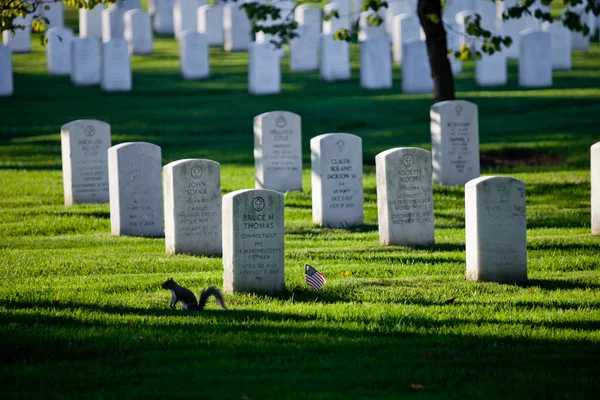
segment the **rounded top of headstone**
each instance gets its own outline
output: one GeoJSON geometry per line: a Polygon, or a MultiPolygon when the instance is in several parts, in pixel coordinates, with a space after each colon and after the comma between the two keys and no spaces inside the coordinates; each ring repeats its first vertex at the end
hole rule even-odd
{"type": "Polygon", "coordinates": [[[325,12],[333,11],[338,9],[338,7],[337,3],[329,3],[325,5],[324,8],[323,8],[325,12]]]}
{"type": "Polygon", "coordinates": [[[376,162],[383,161],[390,156],[394,157],[401,156],[405,154],[405,159],[403,159],[403,163],[408,167],[412,166],[415,158],[419,158],[426,157],[431,158],[431,154],[430,151],[421,148],[411,147],[398,147],[400,148],[395,148],[384,151],[376,155],[376,162]]]}
{"type": "Polygon", "coordinates": [[[481,185],[499,185],[503,184],[507,185],[508,184],[522,186],[524,189],[525,185],[525,182],[516,178],[505,176],[488,176],[484,177],[481,177],[473,179],[469,181],[465,184],[465,189],[477,187],[481,185]]]}
{"type": "Polygon", "coordinates": [[[362,142],[362,138],[356,135],[351,134],[347,133],[325,133],[312,138],[310,141],[312,145],[312,143],[321,142],[325,142],[331,140],[338,140],[342,138],[355,141],[362,142]]]}
{"type": "Polygon", "coordinates": [[[72,129],[75,128],[83,129],[85,135],[89,137],[93,137],[98,129],[110,129],[110,125],[103,121],[97,120],[93,120],[81,119],[69,122],[65,124],[61,127],[61,131],[68,132],[72,129]]]}
{"type": "Polygon", "coordinates": [[[255,122],[260,120],[268,123],[272,120],[278,128],[282,129],[286,127],[291,123],[300,123],[301,119],[300,115],[287,111],[270,111],[258,115],[254,117],[255,122]]]}
{"type": "Polygon", "coordinates": [[[73,36],[73,30],[65,27],[63,27],[57,26],[59,27],[55,27],[48,29],[45,33],[46,37],[53,35],[68,35],[73,36]]]}
{"type": "Polygon", "coordinates": [[[161,149],[160,146],[150,143],[146,142],[127,142],[116,145],[109,148],[109,151],[116,152],[130,149],[134,148],[143,149],[150,149],[155,151],[157,150],[160,152],[161,149]]]}
{"type": "Polygon", "coordinates": [[[303,4],[296,7],[296,10],[315,9],[320,11],[320,7],[318,5],[310,4],[303,4]]]}
{"type": "Polygon", "coordinates": [[[393,17],[395,19],[393,20],[399,21],[407,19],[414,19],[418,18],[413,14],[409,13],[401,13],[403,14],[399,14],[393,17]]]}
{"type": "Polygon", "coordinates": [[[440,112],[444,109],[448,109],[452,110],[459,116],[464,111],[471,109],[477,110],[478,106],[474,103],[464,100],[446,100],[448,101],[443,101],[435,103],[431,106],[431,110],[434,110],[440,112]]]}
{"type": "MultiPolygon", "coordinates": [[[[272,190],[268,189],[240,189],[242,190],[237,190],[229,193],[223,196],[223,202],[229,199],[233,200],[233,198],[240,197],[254,196],[255,197],[264,197],[269,196],[273,197],[278,198],[283,202],[284,196],[283,194],[277,191],[272,190]]],[[[256,204],[254,208],[260,211],[260,204],[256,204]]]]}
{"type": "Polygon", "coordinates": [[[531,29],[526,29],[519,32],[519,36],[522,38],[527,37],[531,37],[536,36],[545,37],[549,35],[548,32],[546,32],[540,29],[534,28],[529,28],[531,29]]]}
{"type": "Polygon", "coordinates": [[[124,15],[126,18],[127,16],[131,17],[135,15],[146,15],[146,12],[140,9],[132,9],[125,12],[124,15]]]}
{"type": "Polygon", "coordinates": [[[593,144],[591,147],[592,150],[599,151],[600,149],[600,142],[596,142],[598,143],[593,144]]]}
{"type": "Polygon", "coordinates": [[[164,171],[169,169],[176,170],[183,167],[183,168],[190,167],[190,173],[193,178],[198,179],[204,175],[204,171],[202,167],[220,167],[219,163],[215,161],[207,159],[182,159],[166,164],[163,168],[164,171]]]}

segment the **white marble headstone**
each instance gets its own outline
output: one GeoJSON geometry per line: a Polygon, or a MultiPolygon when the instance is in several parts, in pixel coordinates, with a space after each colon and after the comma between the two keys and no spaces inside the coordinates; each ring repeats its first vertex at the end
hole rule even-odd
{"type": "Polygon", "coordinates": [[[12,61],[12,56],[10,48],[0,43],[0,96],[11,96],[13,93],[13,84],[12,61]]]}
{"type": "Polygon", "coordinates": [[[549,23],[545,22],[542,26],[543,30],[550,33],[551,37],[552,68],[554,70],[571,70],[572,61],[571,63],[572,56],[571,43],[571,31],[559,22],[549,23]]]}
{"type": "Polygon", "coordinates": [[[434,88],[426,45],[424,41],[418,40],[412,40],[402,44],[403,48],[402,53],[402,87],[403,93],[432,93],[434,88]]]}
{"type": "Polygon", "coordinates": [[[318,30],[319,26],[317,25],[299,25],[296,31],[298,36],[292,39],[290,45],[290,70],[296,72],[300,72],[317,71],[319,68],[319,48],[320,34],[318,30]]]}
{"type": "Polygon", "coordinates": [[[187,30],[181,34],[179,46],[180,48],[180,64],[182,77],[185,79],[204,79],[210,76],[209,50],[206,35],[193,30],[187,30]]]}
{"type": "Polygon", "coordinates": [[[478,116],[478,106],[470,102],[461,100],[438,102],[431,107],[430,114],[431,121],[430,125],[432,144],[432,158],[433,180],[442,185],[458,185],[462,186],[472,179],[479,177],[480,171],[478,116]]]}
{"type": "Polygon", "coordinates": [[[56,27],[64,27],[64,6],[61,0],[57,1],[46,1],[41,4],[36,12],[37,15],[41,10],[41,14],[47,21],[46,28],[49,29],[56,27]]]}
{"type": "Polygon", "coordinates": [[[591,160],[591,174],[590,178],[591,182],[591,228],[592,234],[600,234],[600,142],[599,142],[591,146],[590,152],[591,160]]]}
{"type": "MultiPolygon", "coordinates": [[[[519,33],[525,28],[523,18],[518,18],[516,19],[512,18],[502,22],[502,35],[512,37],[512,43],[510,47],[506,48],[503,47],[503,52],[505,52],[508,59],[519,59],[520,39],[519,33]]],[[[502,14],[509,8],[520,4],[520,0],[503,0],[498,2],[497,3],[497,19],[502,20],[502,14]]]]}
{"type": "Polygon", "coordinates": [[[113,39],[122,39],[124,34],[124,23],[123,16],[125,11],[119,8],[114,4],[107,8],[102,11],[102,38],[103,42],[107,42],[113,39]]]}
{"type": "Polygon", "coordinates": [[[127,41],[124,39],[114,39],[108,42],[103,43],[101,79],[101,86],[104,91],[130,91],[132,87],[132,75],[127,41]]]}
{"type": "MultiPolygon", "coordinates": [[[[322,32],[324,34],[328,34],[331,36],[341,29],[349,29],[349,26],[345,23],[344,19],[338,18],[333,16],[328,20],[323,19],[322,32]]],[[[333,3],[329,3],[324,6],[323,11],[324,17],[325,17],[338,10],[337,4],[333,3]]]]}
{"type": "Polygon", "coordinates": [[[394,62],[399,64],[402,63],[402,44],[412,40],[420,40],[420,24],[418,18],[414,15],[402,14],[394,17],[393,24],[392,44],[394,62]]]}
{"type": "Polygon", "coordinates": [[[391,39],[394,34],[394,18],[399,15],[406,14],[415,14],[416,10],[411,10],[407,1],[399,0],[393,0],[388,2],[388,6],[386,10],[385,26],[386,32],[391,39]]]}
{"type": "Polygon", "coordinates": [[[248,189],[235,191],[224,196],[222,209],[223,223],[223,261],[224,273],[223,286],[226,293],[232,294],[238,292],[275,293],[284,290],[285,273],[284,268],[285,261],[284,244],[284,195],[275,191],[259,189],[248,189]]]}
{"type": "Polygon", "coordinates": [[[166,252],[171,254],[188,253],[199,255],[220,255],[222,248],[221,214],[222,210],[220,175],[220,164],[214,161],[203,159],[184,159],[167,164],[163,167],[164,185],[164,204],[166,252]]]}
{"type": "Polygon", "coordinates": [[[11,49],[12,53],[29,53],[31,50],[31,32],[32,14],[29,14],[25,17],[16,17],[13,21],[14,25],[20,25],[24,27],[24,29],[15,29],[14,34],[9,31],[3,31],[3,44],[11,49]]]}
{"type": "Polygon", "coordinates": [[[86,37],[94,37],[102,40],[102,13],[104,9],[104,4],[98,4],[92,9],[79,9],[79,36],[83,38],[86,37]]]}
{"type": "Polygon", "coordinates": [[[124,17],[124,37],[128,44],[130,54],[141,55],[151,54],[153,49],[153,37],[150,16],[145,12],[138,9],[126,11],[124,17]]]}
{"type": "Polygon", "coordinates": [[[48,73],[54,75],[69,75],[71,72],[71,43],[73,39],[73,31],[67,28],[59,27],[54,27],[46,31],[47,44],[46,45],[46,53],[48,73]]]}
{"type": "Polygon", "coordinates": [[[362,88],[369,89],[383,89],[392,87],[392,65],[390,49],[390,41],[386,35],[375,35],[367,38],[360,42],[360,83],[362,88]]]}
{"type": "MultiPolygon", "coordinates": [[[[446,0],[443,12],[443,18],[448,19],[454,19],[457,14],[463,11],[469,10],[473,10],[475,7],[475,1],[481,1],[479,0],[446,0]]],[[[414,8],[416,11],[416,6],[414,8]]]]}
{"type": "Polygon", "coordinates": [[[109,178],[111,231],[113,235],[118,236],[124,235],[160,237],[164,236],[162,173],[161,148],[151,143],[139,142],[127,142],[108,148],[108,160],[109,178]]]}
{"type": "Polygon", "coordinates": [[[325,227],[340,228],[361,225],[364,220],[362,148],[362,141],[360,137],[351,134],[341,133],[320,134],[310,140],[311,153],[312,209],[313,222],[325,227]]]}
{"type": "Polygon", "coordinates": [[[223,6],[223,38],[225,51],[233,52],[242,51],[247,51],[250,43],[250,34],[251,26],[245,10],[239,8],[240,6],[239,2],[229,3],[223,6]]]}
{"type": "Polygon", "coordinates": [[[391,149],[378,154],[376,160],[378,220],[380,243],[386,245],[396,245],[411,246],[422,245],[426,246],[434,244],[434,225],[432,175],[431,153],[424,149],[409,147],[391,149]]]}
{"type": "Polygon", "coordinates": [[[79,86],[96,85],[100,83],[100,44],[99,39],[92,37],[74,38],[71,43],[71,80],[75,85],[79,86]]]}
{"type": "Polygon", "coordinates": [[[78,203],[109,203],[108,150],[111,146],[111,132],[109,123],[96,120],[74,120],[62,126],[61,131],[62,164],[63,176],[64,202],[67,207],[78,203]]]}
{"type": "MultiPolygon", "coordinates": [[[[350,29],[351,25],[352,14],[350,10],[350,0],[330,0],[329,3],[324,7],[332,6],[338,11],[339,15],[338,21],[334,22],[333,25],[337,25],[337,28],[350,29]]],[[[331,31],[331,33],[335,33],[338,29],[331,31]]],[[[329,31],[327,32],[323,29],[323,33],[329,33],[329,31]]],[[[328,9],[324,12],[327,13],[328,9]]]]}
{"type": "Polygon", "coordinates": [[[223,46],[224,42],[223,29],[223,8],[219,5],[205,5],[198,8],[197,13],[198,27],[198,31],[207,35],[209,46],[214,47],[218,47],[223,46]]]}
{"type": "Polygon", "coordinates": [[[302,191],[302,151],[301,140],[302,132],[300,115],[285,111],[273,111],[258,115],[254,119],[254,147],[255,169],[255,188],[260,189],[269,189],[282,192],[289,191],[302,191]]]}
{"type": "Polygon", "coordinates": [[[278,94],[281,90],[281,59],[279,53],[273,50],[272,44],[266,43],[258,43],[254,42],[249,44],[248,67],[248,85],[250,94],[278,94]]]}
{"type": "Polygon", "coordinates": [[[483,53],[481,59],[476,60],[475,79],[478,86],[499,86],[507,84],[507,62],[506,53],[502,52],[497,52],[492,55],[483,53]]]}
{"type": "Polygon", "coordinates": [[[520,33],[520,54],[518,70],[519,70],[519,85],[522,87],[552,87],[552,66],[551,43],[550,33],[539,30],[525,30],[520,33]]]}
{"type": "Polygon", "coordinates": [[[295,14],[295,21],[300,25],[307,25],[311,26],[318,34],[322,31],[321,30],[323,22],[322,10],[319,6],[310,4],[304,4],[296,7],[294,12],[295,14]]]}
{"type": "Polygon", "coordinates": [[[377,13],[371,10],[360,13],[359,21],[359,31],[358,36],[359,42],[368,38],[382,35],[386,35],[386,27],[384,21],[379,25],[375,25],[375,23],[370,23],[369,19],[371,15],[376,15],[377,13]]]}
{"type": "Polygon", "coordinates": [[[350,52],[349,43],[345,41],[339,41],[334,39],[332,34],[321,34],[320,43],[320,76],[326,81],[336,81],[349,80],[351,76],[350,61],[350,52]]]}
{"type": "Polygon", "coordinates": [[[198,30],[197,19],[197,11],[199,7],[207,4],[206,0],[175,0],[173,11],[174,25],[175,37],[178,39],[183,32],[187,30],[198,30]]]}
{"type": "Polygon", "coordinates": [[[153,24],[154,30],[157,34],[166,35],[174,35],[174,8],[175,0],[154,0],[154,7],[153,24]]]}
{"type": "Polygon", "coordinates": [[[466,240],[466,275],[468,280],[497,282],[502,283],[520,283],[527,280],[526,208],[526,196],[525,185],[523,181],[509,177],[492,176],[474,179],[465,185],[465,218],[466,240]]]}

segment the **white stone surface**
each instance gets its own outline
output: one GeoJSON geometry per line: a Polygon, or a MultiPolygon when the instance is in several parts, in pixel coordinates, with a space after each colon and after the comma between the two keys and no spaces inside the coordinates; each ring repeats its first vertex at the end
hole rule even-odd
{"type": "Polygon", "coordinates": [[[223,8],[219,5],[205,5],[197,8],[198,31],[207,35],[209,46],[214,47],[220,47],[224,45],[223,24],[223,8]]]}
{"type": "Polygon", "coordinates": [[[395,17],[393,23],[394,30],[392,35],[393,49],[393,58],[395,63],[400,64],[402,63],[402,44],[412,40],[420,40],[420,23],[416,15],[402,14],[395,17]]]}
{"type": "Polygon", "coordinates": [[[559,22],[549,23],[547,22],[542,25],[542,30],[550,33],[551,37],[551,47],[552,69],[555,70],[571,70],[572,62],[571,35],[571,31],[559,22]]]}
{"type": "Polygon", "coordinates": [[[38,9],[35,14],[41,13],[42,17],[48,20],[48,23],[46,24],[46,28],[49,29],[56,27],[64,27],[64,4],[60,1],[52,1],[50,2],[46,1],[40,5],[38,9]]]}
{"type": "Polygon", "coordinates": [[[121,235],[160,237],[164,236],[163,205],[161,148],[151,143],[139,142],[127,142],[108,148],[108,157],[111,231],[114,236],[123,236],[121,235]]]}
{"type": "Polygon", "coordinates": [[[9,96],[13,95],[13,83],[12,60],[12,54],[10,48],[0,43],[0,97],[9,96]]]}
{"type": "Polygon", "coordinates": [[[109,123],[96,120],[76,120],[63,125],[61,129],[62,167],[63,174],[64,204],[68,206],[79,203],[109,203],[108,154],[108,150],[111,146],[111,132],[109,123]]]}
{"type": "Polygon", "coordinates": [[[285,273],[284,266],[285,262],[284,243],[284,198],[283,194],[270,190],[249,189],[235,191],[224,196],[222,209],[223,223],[223,263],[224,271],[223,286],[225,292],[231,294],[239,292],[270,293],[280,292],[284,289],[285,273]]]}
{"type": "Polygon", "coordinates": [[[207,4],[207,0],[175,0],[173,11],[175,37],[178,39],[183,32],[187,30],[198,30],[197,17],[197,11],[199,7],[207,4]]]}
{"type": "Polygon", "coordinates": [[[424,149],[408,147],[387,150],[377,155],[376,162],[378,220],[380,243],[384,245],[426,246],[434,244],[434,225],[432,175],[431,153],[424,149]]]}
{"type": "Polygon", "coordinates": [[[334,228],[342,228],[363,224],[364,219],[362,139],[355,135],[344,133],[330,133],[313,137],[310,142],[311,154],[312,208],[313,222],[322,226],[334,228]]]}
{"type": "Polygon", "coordinates": [[[433,83],[427,50],[425,42],[420,40],[412,40],[407,42],[403,43],[403,48],[402,87],[403,93],[433,93],[433,83]]]}
{"type": "Polygon", "coordinates": [[[15,25],[21,25],[25,27],[24,29],[18,29],[13,33],[9,31],[3,31],[3,44],[11,49],[12,53],[29,53],[31,50],[31,30],[32,14],[28,14],[25,18],[18,17],[13,20],[15,25]]]}
{"type": "Polygon", "coordinates": [[[279,53],[273,50],[272,45],[268,43],[258,43],[254,42],[249,44],[248,67],[248,85],[250,94],[264,95],[265,94],[278,94],[281,90],[281,61],[279,53]]]}
{"type": "Polygon", "coordinates": [[[386,35],[385,27],[385,22],[383,22],[379,25],[375,25],[375,23],[369,23],[369,16],[377,14],[373,10],[361,12],[359,19],[359,31],[358,36],[359,42],[368,38],[382,35],[386,35]]]}
{"type": "Polygon", "coordinates": [[[236,3],[227,4],[223,6],[223,30],[224,50],[230,52],[247,51],[250,43],[250,37],[251,25],[244,9],[239,9],[240,5],[237,1],[236,3]]]}
{"type": "Polygon", "coordinates": [[[108,42],[113,39],[122,39],[124,32],[124,22],[123,17],[124,11],[113,4],[107,8],[102,11],[102,38],[103,42],[108,42]]]}
{"type": "Polygon", "coordinates": [[[220,255],[222,250],[222,223],[221,218],[222,206],[220,176],[220,164],[214,161],[203,159],[185,159],[172,162],[163,167],[164,191],[165,239],[166,252],[170,254],[185,253],[200,255],[220,255]]]}
{"type": "Polygon", "coordinates": [[[204,79],[210,77],[210,58],[207,38],[205,34],[202,34],[196,31],[189,30],[182,33],[179,43],[180,51],[180,64],[182,77],[185,79],[204,79]]]}
{"type": "Polygon", "coordinates": [[[300,115],[285,111],[273,111],[258,115],[254,119],[254,148],[255,170],[255,188],[260,189],[268,189],[282,192],[289,191],[302,191],[302,151],[301,140],[302,132],[300,115]]]}
{"type": "Polygon", "coordinates": [[[362,88],[369,89],[384,89],[392,87],[392,65],[390,49],[390,41],[388,37],[383,35],[368,37],[360,43],[360,83],[362,88]]]}
{"type": "Polygon", "coordinates": [[[73,39],[73,31],[67,28],[58,27],[48,29],[45,34],[47,39],[46,49],[47,69],[49,74],[54,75],[70,75],[71,71],[71,43],[73,39]]]}
{"type": "Polygon", "coordinates": [[[74,38],[71,43],[71,80],[75,85],[79,86],[96,85],[100,83],[100,44],[99,39],[92,37],[74,38]]]}
{"type": "Polygon", "coordinates": [[[432,158],[433,180],[442,185],[458,185],[462,186],[472,179],[479,177],[480,173],[480,165],[478,119],[478,106],[470,102],[459,100],[438,102],[432,106],[430,112],[430,125],[432,144],[432,158]]]}
{"type": "Polygon", "coordinates": [[[501,22],[497,18],[497,6],[494,1],[486,0],[475,0],[475,6],[474,10],[482,17],[480,23],[481,27],[489,31],[494,35],[500,33],[501,29],[501,22]]]}
{"type": "MultiPolygon", "coordinates": [[[[332,17],[328,20],[323,19],[322,32],[324,34],[328,34],[332,36],[334,34],[341,29],[349,29],[347,25],[345,24],[344,19],[332,17]]],[[[337,4],[333,3],[329,3],[324,6],[323,11],[324,17],[331,14],[333,12],[337,11],[339,12],[337,4]]]]}
{"type": "Polygon", "coordinates": [[[465,185],[466,272],[467,280],[486,281],[504,283],[521,283],[527,281],[526,209],[526,195],[524,182],[510,177],[493,176],[474,179],[465,185]]]}
{"type": "Polygon", "coordinates": [[[401,0],[394,0],[388,2],[388,6],[386,10],[385,26],[386,32],[389,37],[393,37],[394,33],[394,18],[399,15],[406,14],[415,14],[416,10],[411,10],[408,2],[401,0]]]}
{"type": "Polygon", "coordinates": [[[131,91],[132,87],[132,75],[127,41],[124,39],[114,39],[103,44],[101,78],[101,86],[104,91],[131,91]]]}
{"type": "Polygon", "coordinates": [[[303,4],[296,7],[294,13],[295,21],[300,25],[308,25],[312,27],[317,33],[317,34],[321,32],[321,28],[323,23],[323,18],[322,11],[320,7],[316,5],[307,4],[303,4]]]}
{"type": "Polygon", "coordinates": [[[117,3],[118,7],[125,11],[133,10],[142,8],[141,1],[142,0],[116,0],[116,5],[117,3]]]}
{"type": "MultiPolygon", "coordinates": [[[[519,59],[520,39],[519,33],[524,29],[524,22],[523,18],[515,19],[510,19],[502,22],[503,36],[510,36],[513,41],[510,47],[505,48],[501,51],[505,52],[508,59],[519,59]]],[[[520,4],[520,0],[502,0],[497,2],[497,19],[502,20],[502,15],[508,8],[513,7],[518,4],[520,4]]]]}
{"type": "Polygon", "coordinates": [[[457,14],[463,11],[470,10],[474,10],[476,5],[474,2],[478,0],[446,0],[445,5],[443,12],[443,18],[448,19],[454,19],[457,14]]]}
{"type": "Polygon", "coordinates": [[[483,53],[481,60],[476,60],[475,79],[478,86],[499,86],[507,84],[507,62],[506,53],[502,52],[497,52],[492,55],[483,53]]]}
{"type": "Polygon", "coordinates": [[[458,27],[459,33],[459,46],[468,46],[471,48],[477,47],[477,39],[467,34],[467,25],[465,22],[469,17],[469,21],[473,21],[476,17],[476,11],[472,10],[466,10],[460,12],[456,14],[455,21],[458,27]]]}
{"type": "Polygon", "coordinates": [[[592,234],[600,234],[600,142],[599,142],[591,146],[590,152],[591,158],[591,228],[592,234]]]}
{"type": "Polygon", "coordinates": [[[452,72],[454,75],[462,72],[463,65],[461,60],[456,59],[454,53],[460,49],[460,40],[459,27],[457,23],[453,20],[451,21],[443,21],[446,25],[447,47],[450,52],[449,59],[451,66],[452,72]]]}
{"type": "Polygon", "coordinates": [[[351,76],[350,61],[350,51],[348,42],[342,41],[336,41],[331,34],[324,34],[321,34],[320,43],[320,76],[326,81],[336,81],[349,80],[351,76]]]}
{"type": "Polygon", "coordinates": [[[339,14],[339,20],[340,28],[349,29],[351,28],[351,19],[352,17],[350,9],[350,0],[330,0],[329,3],[334,5],[339,14]]]}
{"type": "Polygon", "coordinates": [[[142,55],[147,55],[152,53],[153,49],[153,37],[150,16],[145,12],[138,9],[126,11],[124,17],[124,39],[128,42],[129,54],[142,55]]]}
{"type": "Polygon", "coordinates": [[[552,68],[551,39],[549,33],[539,30],[526,30],[521,32],[520,37],[520,54],[518,70],[519,70],[519,85],[522,87],[552,87],[552,68]]]}
{"type": "Polygon", "coordinates": [[[174,35],[174,8],[175,0],[154,0],[154,7],[153,24],[154,30],[157,34],[166,35],[174,35]]]}
{"type": "Polygon", "coordinates": [[[88,37],[94,37],[102,40],[102,13],[104,9],[104,4],[98,4],[92,9],[79,9],[79,36],[83,38],[88,37]]]}

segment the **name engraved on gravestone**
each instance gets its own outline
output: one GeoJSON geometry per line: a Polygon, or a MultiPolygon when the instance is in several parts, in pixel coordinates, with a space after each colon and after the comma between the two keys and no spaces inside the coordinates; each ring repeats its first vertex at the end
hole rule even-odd
{"type": "Polygon", "coordinates": [[[202,255],[220,255],[222,250],[221,215],[222,209],[220,175],[220,164],[214,161],[202,159],[184,159],[167,164],[164,168],[165,232],[166,253],[179,253],[188,253],[202,255]]]}
{"type": "Polygon", "coordinates": [[[63,125],[61,129],[61,143],[63,178],[64,196],[64,203],[67,207],[77,203],[105,203],[109,201],[108,160],[107,150],[111,147],[111,140],[110,125],[106,122],[95,120],[76,120],[63,125]]]}
{"type": "Polygon", "coordinates": [[[71,80],[76,86],[85,85],[95,85],[100,83],[100,44],[98,39],[94,37],[87,37],[85,38],[74,38],[71,44],[71,55],[72,59],[71,80]]]}
{"type": "Polygon", "coordinates": [[[480,170],[478,119],[478,110],[477,105],[463,100],[456,100],[436,103],[431,107],[430,114],[431,121],[430,125],[432,145],[433,179],[441,185],[463,185],[475,178],[479,177],[480,170]]]}
{"type": "Polygon", "coordinates": [[[224,289],[226,293],[245,292],[264,292],[275,293],[284,289],[284,194],[269,190],[254,189],[256,190],[239,190],[228,194],[223,197],[223,247],[224,289]]]}
{"type": "Polygon", "coordinates": [[[392,149],[379,153],[376,158],[377,196],[380,243],[387,245],[402,245],[406,246],[421,245],[430,245],[434,243],[434,224],[432,178],[431,155],[429,151],[418,148],[407,147],[392,149]]]}
{"type": "Polygon", "coordinates": [[[0,96],[11,96],[13,93],[13,84],[12,61],[12,56],[10,48],[0,43],[0,96]]]}
{"type": "Polygon", "coordinates": [[[164,235],[163,206],[161,151],[160,147],[150,143],[140,142],[128,142],[108,148],[109,174],[111,231],[113,235],[147,236],[160,237],[164,235]]]}
{"type": "Polygon", "coordinates": [[[526,194],[524,182],[510,177],[481,177],[468,182],[465,186],[465,197],[466,259],[467,279],[478,281],[509,282],[523,282],[527,280],[526,218],[526,194]]]}
{"type": "Polygon", "coordinates": [[[312,206],[313,222],[327,227],[340,228],[362,224],[364,220],[363,199],[362,144],[361,138],[351,134],[337,133],[320,135],[310,140],[311,152],[312,206]]]}
{"type": "Polygon", "coordinates": [[[301,119],[299,115],[285,111],[274,111],[261,114],[254,118],[254,146],[255,168],[255,187],[259,189],[268,189],[280,191],[302,190],[302,159],[301,136],[301,119]]]}

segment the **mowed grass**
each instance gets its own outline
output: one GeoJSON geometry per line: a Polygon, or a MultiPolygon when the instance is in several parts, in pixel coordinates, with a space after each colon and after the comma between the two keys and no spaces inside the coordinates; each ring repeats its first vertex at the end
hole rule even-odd
{"type": "Polygon", "coordinates": [[[247,95],[246,55],[211,50],[212,79],[187,83],[178,76],[178,49],[173,39],[157,38],[153,57],[133,57],[133,92],[118,94],[103,93],[98,87],[74,88],[67,77],[47,76],[43,51],[35,42],[33,55],[14,55],[15,96],[0,100],[0,374],[3,398],[26,397],[179,397],[240,399],[337,398],[596,398],[600,385],[600,238],[590,235],[589,146],[599,140],[600,102],[600,49],[596,43],[590,53],[574,53],[574,71],[555,73],[553,89],[519,90],[516,63],[509,64],[509,84],[503,88],[480,89],[475,86],[472,63],[457,78],[457,97],[479,105],[483,174],[511,175],[527,183],[528,267],[530,281],[523,286],[465,282],[464,188],[434,187],[436,245],[429,248],[382,247],[378,242],[374,155],[390,147],[411,146],[430,148],[429,115],[432,95],[401,95],[400,68],[394,67],[394,89],[372,92],[359,89],[357,49],[353,49],[353,80],[329,85],[314,74],[289,74],[287,59],[283,63],[283,94],[258,98],[247,95]],[[227,295],[228,311],[219,311],[213,303],[202,313],[185,314],[168,308],[168,293],[159,287],[168,276],[196,292],[209,285],[222,286],[222,258],[165,254],[164,238],[111,237],[108,204],[63,206],[59,126],[74,119],[95,118],[111,123],[114,144],[130,141],[148,141],[162,146],[164,163],[188,157],[210,158],[222,163],[222,193],[253,187],[252,118],[259,113],[281,109],[302,115],[305,191],[286,194],[286,291],[275,297],[241,294],[227,295]],[[364,148],[365,226],[346,230],[319,228],[311,222],[309,139],[326,132],[348,132],[362,136],[364,148]],[[327,275],[327,285],[318,293],[303,286],[303,265],[308,262],[327,275]]]}

